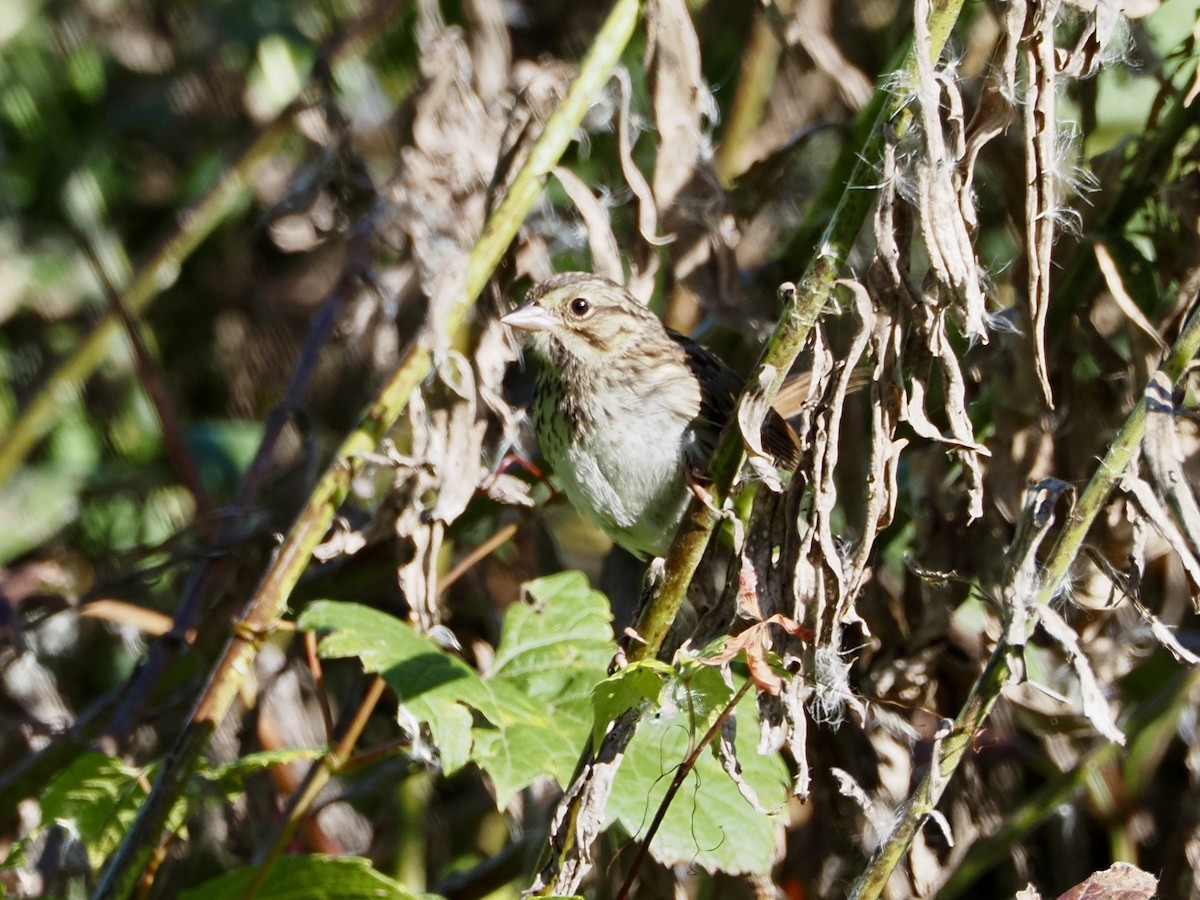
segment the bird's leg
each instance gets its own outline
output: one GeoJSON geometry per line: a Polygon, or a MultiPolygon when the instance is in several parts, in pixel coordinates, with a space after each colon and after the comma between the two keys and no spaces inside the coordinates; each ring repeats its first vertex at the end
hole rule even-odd
{"type": "Polygon", "coordinates": [[[712,483],[710,479],[707,479],[702,471],[690,465],[685,465],[684,470],[685,482],[691,494],[711,512],[716,516],[721,516],[720,511],[716,508],[712,494],[708,487],[712,483]]]}
{"type": "Polygon", "coordinates": [[[547,477],[538,466],[525,456],[511,451],[503,457],[497,467],[497,472],[503,472],[512,465],[526,472],[539,482],[548,482],[547,477]]]}

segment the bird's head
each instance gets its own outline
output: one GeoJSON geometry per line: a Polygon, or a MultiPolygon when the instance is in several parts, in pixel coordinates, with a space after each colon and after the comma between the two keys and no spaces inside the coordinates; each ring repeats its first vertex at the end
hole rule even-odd
{"type": "Polygon", "coordinates": [[[501,319],[504,324],[529,333],[529,345],[533,353],[561,369],[568,366],[599,367],[623,355],[632,347],[666,334],[656,316],[621,286],[603,277],[585,273],[561,273],[535,285],[528,293],[524,304],[501,319]]]}

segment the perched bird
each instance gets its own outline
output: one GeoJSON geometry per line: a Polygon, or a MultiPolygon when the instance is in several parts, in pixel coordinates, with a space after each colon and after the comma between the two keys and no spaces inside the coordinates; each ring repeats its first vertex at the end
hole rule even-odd
{"type": "MultiPolygon", "coordinates": [[[[527,294],[525,304],[502,318],[503,323],[528,333],[527,346],[539,365],[532,416],[542,452],[574,506],[589,515],[614,541],[641,558],[664,555],[689,499],[689,481],[704,469],[733,410],[744,381],[707,349],[671,330],[621,286],[605,278],[585,273],[560,273],[536,285],[527,294]]],[[[782,417],[770,409],[762,427],[762,445],[781,465],[794,468],[800,455],[797,437],[782,417]]]]}

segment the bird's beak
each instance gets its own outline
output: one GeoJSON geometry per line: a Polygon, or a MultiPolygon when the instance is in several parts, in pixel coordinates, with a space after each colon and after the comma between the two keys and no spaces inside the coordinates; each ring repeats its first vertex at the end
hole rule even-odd
{"type": "Polygon", "coordinates": [[[555,318],[550,312],[534,303],[527,303],[501,318],[501,322],[513,328],[528,332],[539,332],[551,330],[556,326],[557,322],[555,318]]]}

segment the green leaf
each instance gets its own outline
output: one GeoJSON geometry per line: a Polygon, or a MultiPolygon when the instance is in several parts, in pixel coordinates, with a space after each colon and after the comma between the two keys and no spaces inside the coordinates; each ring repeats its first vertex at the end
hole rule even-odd
{"type": "Polygon", "coordinates": [[[512,605],[506,615],[499,646],[485,677],[393,617],[356,604],[312,603],[299,620],[300,628],[327,630],[319,649],[325,657],[358,656],[368,671],[379,672],[398,693],[402,706],[401,719],[412,732],[420,722],[427,723],[445,768],[451,772],[472,759],[489,774],[502,809],[515,793],[546,774],[566,785],[592,723],[591,695],[615,651],[609,605],[604,595],[591,589],[581,573],[562,573],[525,586],[532,603],[512,605]],[[472,711],[487,720],[473,719],[472,711]]]}
{"type": "Polygon", "coordinates": [[[561,715],[553,718],[541,717],[536,721],[518,722],[502,729],[475,731],[473,758],[491,779],[498,808],[504,809],[516,793],[544,776],[552,776],[561,787],[567,784],[578,759],[581,744],[572,739],[573,732],[582,724],[582,734],[586,736],[588,723],[561,715]]]}
{"type": "MultiPolygon", "coordinates": [[[[747,801],[710,751],[701,753],[696,765],[675,797],[651,846],[652,855],[666,865],[685,863],[700,865],[710,871],[767,874],[775,860],[776,832],[783,825],[781,813],[763,814],[747,801]]],[[[635,838],[644,835],[677,769],[702,731],[686,712],[686,708],[665,700],[663,711],[641,721],[618,772],[606,811],[610,823],[617,822],[635,838]]],[[[782,810],[788,798],[789,783],[787,769],[778,755],[760,756],[757,752],[757,717],[752,691],[738,704],[735,746],[745,782],[754,790],[762,807],[782,810]]]]}
{"type": "Polygon", "coordinates": [[[230,420],[210,420],[192,424],[187,430],[185,438],[189,451],[196,460],[205,487],[217,494],[223,495],[233,490],[242,474],[250,465],[262,436],[262,424],[257,422],[230,420]]]}
{"type": "MultiPolygon", "coordinates": [[[[418,896],[406,890],[403,886],[372,868],[368,860],[354,857],[332,857],[317,855],[280,857],[254,893],[257,900],[380,900],[417,900],[418,896]]],[[[195,888],[183,891],[179,896],[180,900],[223,900],[241,895],[257,873],[258,867],[249,865],[213,879],[195,888]]]]}
{"type": "Polygon", "coordinates": [[[488,676],[519,686],[535,700],[558,698],[572,678],[571,673],[599,670],[602,676],[615,651],[609,603],[603,594],[590,588],[584,575],[579,572],[566,572],[529,582],[525,587],[532,604],[513,604],[506,613],[501,639],[488,676]]]}
{"type": "Polygon", "coordinates": [[[98,752],[89,752],[84,754],[52,781],[41,798],[42,826],[49,827],[58,822],[65,822],[75,831],[87,850],[90,865],[98,869],[119,844],[134,819],[137,809],[145,797],[145,791],[137,779],[140,770],[128,767],[119,760],[98,752]]]}
{"type": "Polygon", "coordinates": [[[319,644],[321,655],[326,658],[358,657],[367,672],[379,673],[396,692],[402,707],[401,717],[428,724],[445,770],[453,773],[469,760],[471,718],[469,707],[476,709],[490,720],[499,721],[502,715],[492,691],[464,661],[450,655],[399,619],[358,604],[318,601],[309,605],[296,624],[302,629],[328,631],[319,644]]]}
{"type": "Polygon", "coordinates": [[[232,796],[243,792],[246,778],[272,766],[298,761],[306,761],[318,759],[324,751],[318,748],[287,748],[247,754],[231,762],[200,771],[199,776],[218,786],[225,794],[232,796]]]}
{"type": "MultiPolygon", "coordinates": [[[[735,688],[725,680],[720,668],[704,664],[697,660],[685,660],[680,664],[681,676],[667,683],[667,697],[662,701],[665,709],[678,709],[687,716],[698,736],[707,730],[734,696],[735,688]]],[[[757,721],[756,712],[751,712],[752,720],[757,721]]]]}
{"type": "Polygon", "coordinates": [[[595,683],[603,679],[616,648],[611,628],[611,611],[605,595],[591,589],[582,573],[568,572],[530,582],[525,589],[533,603],[512,605],[506,615],[499,646],[487,676],[498,697],[504,699],[506,716],[494,721],[495,729],[475,728],[475,759],[491,777],[501,809],[514,794],[543,775],[553,776],[562,787],[569,782],[592,721],[591,696],[595,683]]]}
{"type": "Polygon", "coordinates": [[[0,519],[10,524],[0,531],[0,565],[5,564],[45,542],[66,525],[77,518],[80,510],[78,493],[83,484],[83,478],[62,467],[43,466],[29,466],[15,474],[11,480],[0,488],[0,519]]]}
{"type": "Polygon", "coordinates": [[[0,871],[25,868],[28,864],[27,846],[30,838],[26,837],[13,841],[0,864],[0,871]]]}
{"type": "Polygon", "coordinates": [[[657,660],[647,660],[631,664],[613,674],[596,686],[592,693],[593,719],[593,749],[598,751],[600,743],[610,724],[627,711],[647,703],[657,703],[662,690],[664,680],[674,675],[674,670],[668,665],[657,660]]]}

